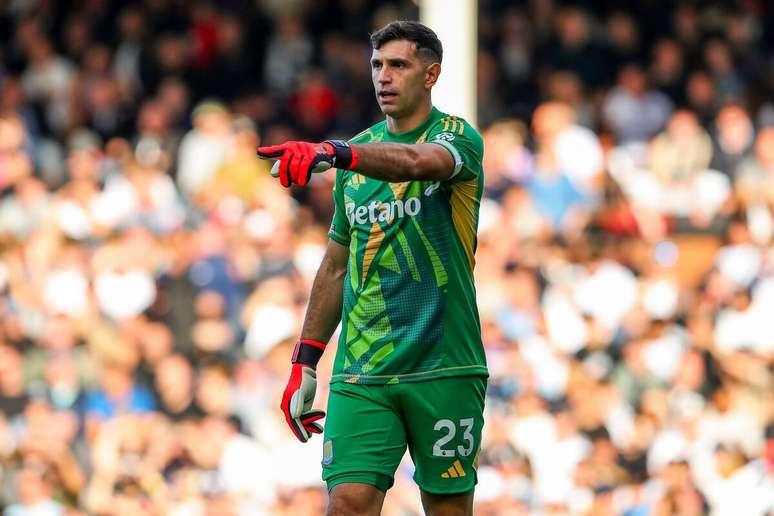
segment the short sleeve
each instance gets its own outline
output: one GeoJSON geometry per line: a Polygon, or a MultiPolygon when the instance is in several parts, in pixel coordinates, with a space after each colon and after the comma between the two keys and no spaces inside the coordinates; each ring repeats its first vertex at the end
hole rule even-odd
{"type": "Polygon", "coordinates": [[[453,181],[468,180],[473,179],[482,174],[483,142],[480,134],[469,124],[463,119],[453,116],[446,116],[437,121],[428,131],[425,142],[439,145],[448,150],[454,160],[454,169],[448,180],[453,181]]]}
{"type": "Polygon", "coordinates": [[[336,180],[334,184],[332,193],[334,204],[334,213],[328,235],[330,239],[344,246],[348,246],[350,242],[350,225],[347,218],[344,199],[343,178],[344,171],[337,170],[336,175],[336,180]]]}

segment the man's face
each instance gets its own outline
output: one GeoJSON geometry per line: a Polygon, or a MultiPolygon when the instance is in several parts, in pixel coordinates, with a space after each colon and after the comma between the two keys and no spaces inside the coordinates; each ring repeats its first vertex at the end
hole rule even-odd
{"type": "Polygon", "coordinates": [[[440,65],[426,62],[417,55],[415,43],[405,40],[393,40],[384,44],[378,49],[373,50],[371,61],[372,78],[378,103],[382,112],[395,118],[401,118],[412,114],[417,108],[436,82],[440,65]]]}

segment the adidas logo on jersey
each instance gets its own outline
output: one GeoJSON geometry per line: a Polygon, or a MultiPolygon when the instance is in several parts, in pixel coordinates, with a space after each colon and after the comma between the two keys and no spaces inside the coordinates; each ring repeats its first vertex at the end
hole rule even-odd
{"type": "Polygon", "coordinates": [[[459,459],[454,461],[454,463],[449,467],[447,471],[441,474],[441,477],[446,479],[449,478],[455,478],[462,477],[466,476],[466,472],[465,472],[459,459]]]}
{"type": "Polygon", "coordinates": [[[355,223],[361,224],[381,222],[391,223],[396,218],[402,218],[406,216],[416,216],[421,210],[421,200],[417,197],[411,197],[405,200],[397,199],[388,202],[380,201],[372,201],[366,206],[357,206],[353,203],[349,203],[345,204],[345,214],[351,226],[355,223]]]}
{"type": "Polygon", "coordinates": [[[432,183],[424,190],[424,195],[429,197],[430,196],[437,190],[440,188],[440,181],[436,181],[432,183]]]}

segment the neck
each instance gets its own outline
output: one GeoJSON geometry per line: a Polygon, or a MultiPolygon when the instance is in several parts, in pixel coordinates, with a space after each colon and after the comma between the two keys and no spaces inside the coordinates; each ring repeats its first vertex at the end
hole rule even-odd
{"type": "Polygon", "coordinates": [[[399,118],[396,118],[389,115],[386,116],[387,126],[388,130],[393,133],[403,133],[408,132],[416,128],[424,122],[429,116],[432,109],[432,103],[428,97],[427,101],[423,102],[414,112],[407,116],[399,118]]]}

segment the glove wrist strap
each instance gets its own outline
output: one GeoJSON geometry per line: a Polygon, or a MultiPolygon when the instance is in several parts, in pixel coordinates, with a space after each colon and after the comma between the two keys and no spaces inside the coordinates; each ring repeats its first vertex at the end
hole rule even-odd
{"type": "Polygon", "coordinates": [[[349,143],[344,140],[327,140],[324,142],[329,144],[333,147],[335,155],[335,167],[338,168],[348,170],[354,170],[358,164],[359,160],[357,152],[351,147],[349,143]]]}
{"type": "Polygon", "coordinates": [[[322,356],[326,346],[326,344],[310,339],[302,339],[297,342],[292,357],[291,362],[294,364],[298,363],[299,364],[305,365],[314,369],[322,356]]]}

